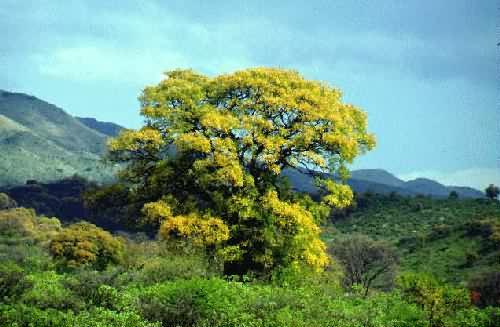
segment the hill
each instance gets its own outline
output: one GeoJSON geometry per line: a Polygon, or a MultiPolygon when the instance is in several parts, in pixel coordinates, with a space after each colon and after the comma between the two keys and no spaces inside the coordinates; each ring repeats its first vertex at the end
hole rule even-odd
{"type": "Polygon", "coordinates": [[[102,134],[112,137],[115,137],[125,128],[117,124],[109,122],[105,122],[99,121],[94,118],[89,118],[75,117],[79,122],[92,129],[102,134]]]}
{"type": "Polygon", "coordinates": [[[23,184],[27,180],[33,179],[43,181],[59,179],[76,174],[98,181],[109,180],[112,176],[111,169],[104,166],[100,159],[105,150],[107,136],[86,126],[60,108],[32,96],[20,93],[13,93],[0,90],[0,150],[2,154],[0,158],[0,185],[10,185],[23,184]]]}
{"type": "Polygon", "coordinates": [[[335,232],[326,234],[326,238],[331,240],[356,233],[367,235],[375,239],[388,241],[397,248],[401,258],[401,270],[406,271],[428,272],[450,282],[460,283],[466,281],[482,272],[500,269],[500,253],[495,233],[500,231],[500,202],[483,199],[464,199],[460,200],[444,199],[435,199],[427,197],[406,198],[395,196],[386,196],[369,194],[357,197],[357,208],[352,209],[346,218],[333,221],[335,232]]]}

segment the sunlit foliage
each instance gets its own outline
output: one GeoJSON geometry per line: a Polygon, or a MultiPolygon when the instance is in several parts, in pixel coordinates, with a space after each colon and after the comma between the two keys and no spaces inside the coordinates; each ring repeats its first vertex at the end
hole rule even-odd
{"type": "Polygon", "coordinates": [[[121,240],[112,236],[110,233],[99,228],[92,224],[82,222],[71,225],[64,229],[53,238],[50,244],[50,252],[56,259],[60,259],[70,267],[76,267],[84,265],[92,266],[98,269],[104,269],[107,264],[120,262],[123,255],[123,245],[121,240]]]}

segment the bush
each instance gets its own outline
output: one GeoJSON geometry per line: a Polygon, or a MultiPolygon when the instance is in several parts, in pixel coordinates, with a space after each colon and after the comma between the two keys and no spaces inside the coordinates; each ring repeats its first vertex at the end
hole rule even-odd
{"type": "Polygon", "coordinates": [[[457,311],[466,309],[470,307],[470,303],[469,292],[465,289],[455,288],[440,282],[431,275],[412,273],[407,273],[400,276],[398,280],[398,286],[404,299],[410,303],[415,303],[425,311],[429,323],[431,327],[438,326],[442,326],[445,318],[451,316],[457,311]]]}
{"type": "Polygon", "coordinates": [[[54,237],[50,244],[50,253],[57,259],[61,260],[69,267],[90,266],[102,271],[110,263],[119,263],[122,259],[124,246],[122,240],[114,237],[108,232],[92,224],[84,222],[71,225],[54,237]]]}
{"type": "Polygon", "coordinates": [[[111,293],[116,294],[117,292],[117,288],[120,288],[129,281],[129,275],[121,268],[115,268],[104,271],[99,271],[83,269],[76,269],[69,277],[62,280],[64,287],[71,291],[85,302],[88,307],[95,306],[101,306],[105,308],[112,309],[119,307],[119,303],[110,301],[111,293]]]}
{"type": "Polygon", "coordinates": [[[57,273],[49,271],[46,272],[29,275],[25,278],[34,286],[30,290],[24,293],[20,300],[23,304],[34,306],[41,309],[48,309],[69,310],[78,311],[84,307],[84,303],[70,290],[64,287],[63,281],[64,276],[56,274],[57,273]]]}
{"type": "Polygon", "coordinates": [[[25,291],[31,287],[31,283],[26,279],[26,275],[22,268],[15,264],[10,262],[3,262],[0,266],[0,298],[2,301],[9,302],[14,299],[22,295],[25,291]]]}
{"type": "Polygon", "coordinates": [[[30,327],[34,326],[39,327],[130,327],[160,327],[160,325],[147,322],[134,312],[117,312],[99,308],[91,311],[86,311],[82,312],[77,315],[70,311],[60,311],[53,309],[48,309],[42,310],[38,308],[24,305],[4,305],[0,304],[0,326],[25,327],[30,327]]]}

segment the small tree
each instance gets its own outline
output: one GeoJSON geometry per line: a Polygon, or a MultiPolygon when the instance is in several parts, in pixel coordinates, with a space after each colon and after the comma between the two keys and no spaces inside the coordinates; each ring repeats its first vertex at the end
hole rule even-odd
{"type": "Polygon", "coordinates": [[[394,274],[398,265],[399,259],[394,249],[384,242],[373,240],[366,236],[362,235],[355,235],[339,242],[333,246],[332,251],[333,256],[343,265],[345,271],[344,282],[345,286],[351,288],[357,284],[363,286],[364,294],[366,297],[371,287],[376,283],[386,288],[392,287],[394,280],[394,274]]]}
{"type": "Polygon", "coordinates": [[[491,184],[485,189],[485,193],[488,198],[492,200],[498,199],[497,198],[500,193],[500,188],[494,185],[495,184],[491,184]]]}
{"type": "Polygon", "coordinates": [[[454,200],[458,199],[459,196],[457,192],[455,191],[451,191],[449,194],[449,199],[454,200]]]}

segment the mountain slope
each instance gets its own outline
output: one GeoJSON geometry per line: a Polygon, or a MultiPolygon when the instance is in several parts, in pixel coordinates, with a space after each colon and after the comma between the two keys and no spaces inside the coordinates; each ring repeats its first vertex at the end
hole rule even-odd
{"type": "Polygon", "coordinates": [[[20,93],[12,93],[4,91],[0,91],[0,114],[25,127],[38,136],[51,141],[68,150],[80,152],[81,151],[90,152],[96,154],[101,154],[105,148],[105,136],[102,134],[84,125],[61,109],[53,105],[32,96],[20,93]]]}
{"type": "Polygon", "coordinates": [[[27,179],[35,179],[41,181],[47,181],[77,174],[96,180],[106,180],[111,178],[111,170],[103,166],[99,159],[105,149],[106,136],[87,127],[61,109],[37,98],[23,94],[0,91],[0,185],[11,185],[24,183],[27,179]]]}
{"type": "Polygon", "coordinates": [[[109,122],[105,122],[99,121],[94,118],[75,117],[77,120],[86,126],[102,134],[112,137],[115,137],[125,128],[117,124],[109,122]]]}

